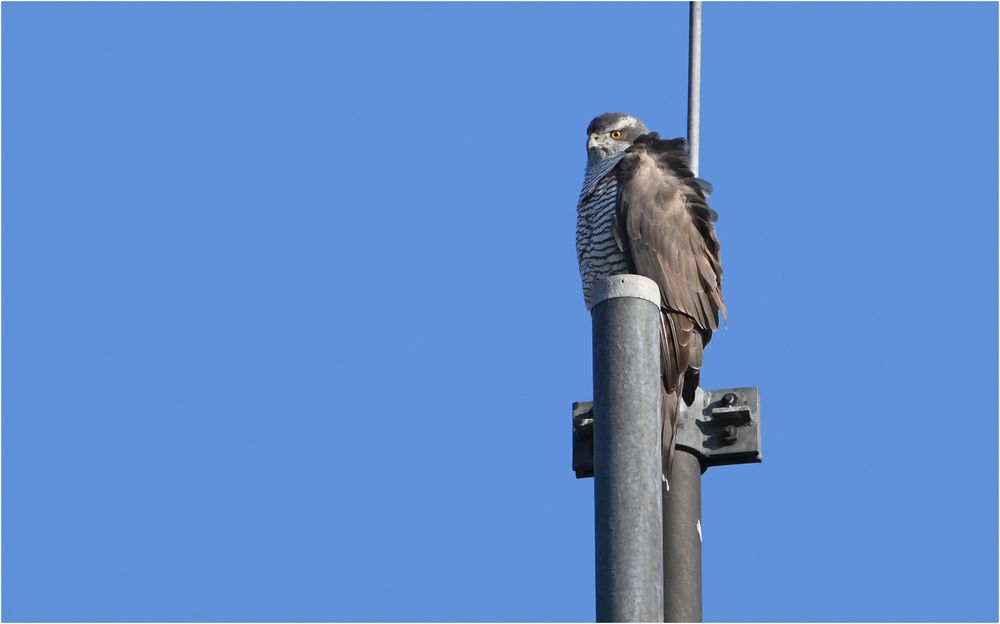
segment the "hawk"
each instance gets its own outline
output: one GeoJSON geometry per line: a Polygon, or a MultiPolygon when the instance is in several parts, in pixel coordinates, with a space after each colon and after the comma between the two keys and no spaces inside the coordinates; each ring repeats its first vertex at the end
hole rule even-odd
{"type": "Polygon", "coordinates": [[[657,282],[661,293],[662,467],[664,481],[669,477],[680,399],[691,405],[697,388],[704,350],[725,311],[721,293],[720,247],[713,224],[718,216],[706,203],[712,187],[691,172],[685,139],[662,140],[636,117],[622,113],[606,113],[594,119],[587,129],[587,166],[578,206],[576,244],[586,308],[592,308],[591,294],[595,279],[626,273],[643,275],[657,282]]]}

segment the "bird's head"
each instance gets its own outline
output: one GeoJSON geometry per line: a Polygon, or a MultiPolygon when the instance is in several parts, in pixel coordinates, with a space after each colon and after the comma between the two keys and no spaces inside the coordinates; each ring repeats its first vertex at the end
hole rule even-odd
{"type": "Polygon", "coordinates": [[[642,121],[635,117],[624,113],[605,113],[592,120],[587,129],[588,139],[587,143],[588,159],[588,165],[594,164],[625,151],[640,136],[648,133],[648,129],[642,121]]]}

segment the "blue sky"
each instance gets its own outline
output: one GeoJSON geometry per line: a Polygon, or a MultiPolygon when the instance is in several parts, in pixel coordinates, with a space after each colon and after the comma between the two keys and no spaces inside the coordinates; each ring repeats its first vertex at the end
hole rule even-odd
{"type": "MultiPolygon", "coordinates": [[[[570,471],[570,403],[591,398],[590,320],[582,302],[574,248],[575,205],[584,166],[585,127],[592,116],[611,110],[631,111],[666,136],[680,136],[685,126],[687,4],[2,4],[2,579],[4,620],[587,620],[593,618],[593,486],[570,471]]],[[[705,620],[993,620],[997,619],[997,4],[714,4],[705,5],[702,175],[715,185],[730,322],[709,347],[702,381],[709,389],[756,384],[762,392],[765,464],[712,469],[703,480],[705,620]]]]}

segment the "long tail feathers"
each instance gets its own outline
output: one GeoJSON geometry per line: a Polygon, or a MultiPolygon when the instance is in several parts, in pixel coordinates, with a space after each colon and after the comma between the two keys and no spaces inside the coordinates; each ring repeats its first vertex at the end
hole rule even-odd
{"type": "Polygon", "coordinates": [[[680,401],[684,401],[687,405],[692,405],[699,382],[704,346],[703,336],[688,316],[665,311],[661,316],[661,361],[663,381],[662,390],[662,464],[663,478],[668,488],[679,418],[680,401]]]}

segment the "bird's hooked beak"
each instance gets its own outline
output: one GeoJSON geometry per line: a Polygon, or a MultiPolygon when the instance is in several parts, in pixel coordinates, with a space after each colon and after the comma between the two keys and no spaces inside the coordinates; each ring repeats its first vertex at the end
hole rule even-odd
{"type": "Polygon", "coordinates": [[[592,163],[603,159],[615,152],[615,147],[614,142],[607,133],[592,133],[588,139],[587,145],[588,163],[592,163]]]}

